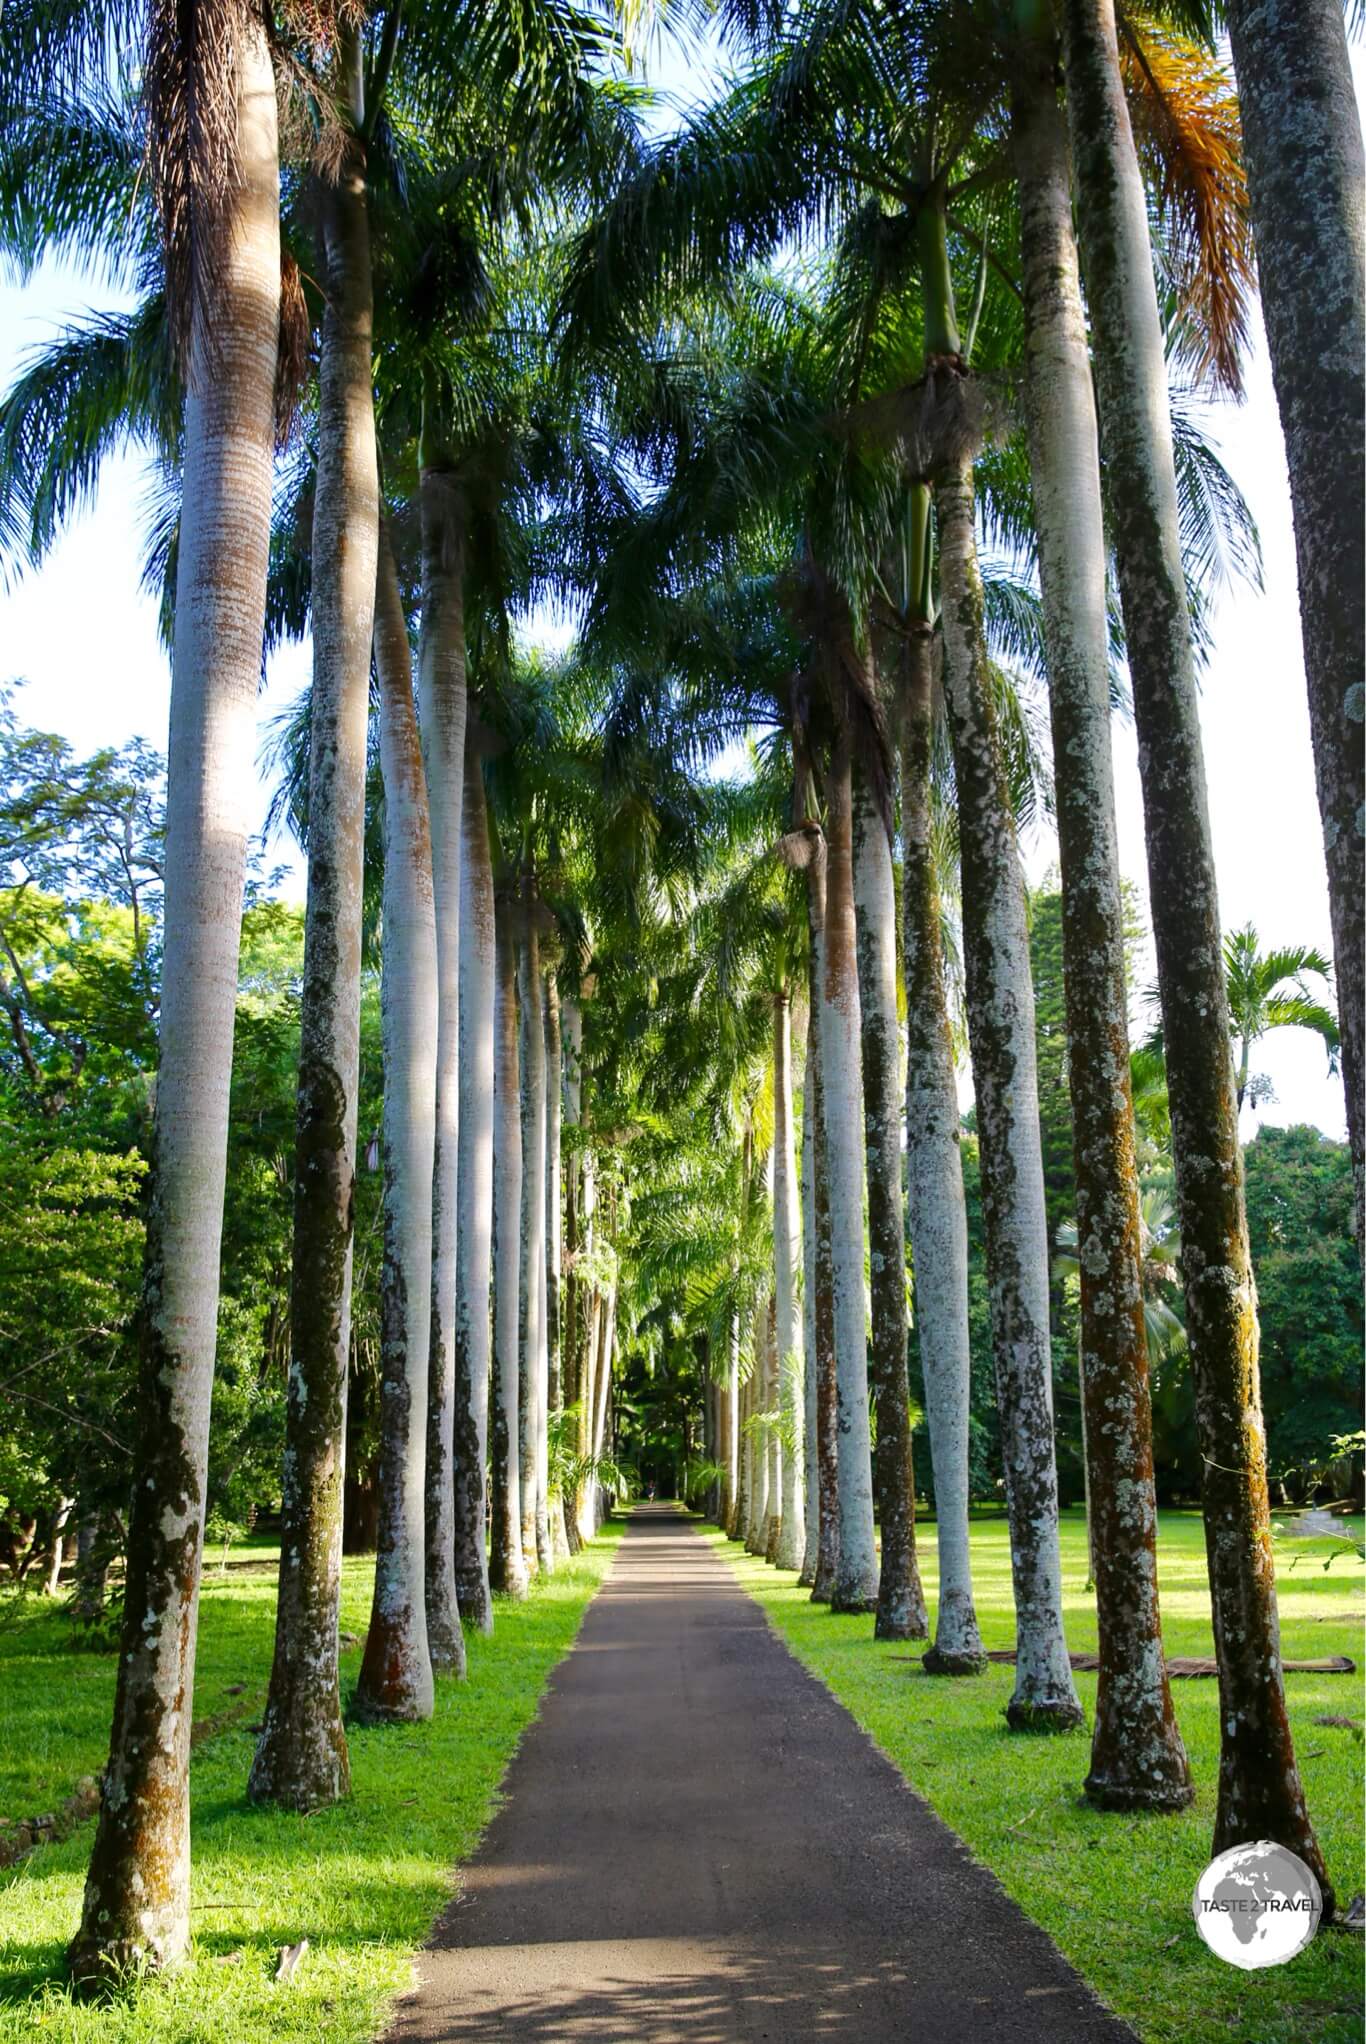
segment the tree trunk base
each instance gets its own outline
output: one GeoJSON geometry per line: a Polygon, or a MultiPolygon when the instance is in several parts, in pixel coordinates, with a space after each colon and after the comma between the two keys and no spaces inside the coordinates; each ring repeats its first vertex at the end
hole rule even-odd
{"type": "Polygon", "coordinates": [[[420,1723],[429,1720],[433,1714],[433,1707],[425,1706],[416,1700],[392,1703],[383,1702],[363,1696],[358,1692],[354,1698],[350,1715],[354,1722],[366,1727],[420,1723]]]}
{"type": "Polygon", "coordinates": [[[1102,1778],[1091,1772],[1082,1785],[1087,1799],[1095,1808],[1113,1812],[1146,1811],[1157,1813],[1176,1813],[1190,1806],[1195,1796],[1195,1785],[1189,1780],[1169,1779],[1156,1783],[1144,1783],[1115,1777],[1102,1778]]]}
{"type": "Polygon", "coordinates": [[[829,1598],[831,1614],[851,1616],[874,1615],[878,1609],[876,1596],[863,1595],[858,1592],[841,1592],[837,1589],[829,1598]]]}
{"type": "Polygon", "coordinates": [[[189,1936],[187,1925],[183,1936],[173,1944],[161,1944],[156,1939],[132,1936],[102,1940],[83,1934],[73,1939],[67,1950],[67,1967],[76,1999],[86,2002],[110,1999],[125,1990],[130,1983],[169,1973],[183,1964],[188,1954],[189,1936]]]}
{"type": "Polygon", "coordinates": [[[1004,1714],[1011,1731],[1052,1735],[1085,1728],[1085,1714],[1079,1703],[1070,1698],[1055,1698],[1036,1702],[1014,1699],[1006,1706],[1004,1714]]]}
{"type": "Polygon", "coordinates": [[[781,1535],[781,1519],[775,1515],[769,1517],[764,1554],[764,1558],[768,1563],[776,1565],[781,1535]]]}
{"type": "Polygon", "coordinates": [[[944,1650],[934,1645],[922,1657],[921,1665],[925,1674],[933,1676],[959,1677],[980,1675],[986,1672],[989,1664],[985,1651],[960,1653],[944,1650]]]}
{"type": "Polygon", "coordinates": [[[877,1609],[874,1635],[875,1639],[907,1641],[929,1638],[928,1624],[922,1615],[918,1620],[915,1613],[894,1608],[885,1610],[879,1605],[877,1609]]]}

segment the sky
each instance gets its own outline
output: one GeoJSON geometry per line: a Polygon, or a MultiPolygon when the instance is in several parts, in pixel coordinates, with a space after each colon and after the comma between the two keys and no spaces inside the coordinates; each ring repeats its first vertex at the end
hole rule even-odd
{"type": "MultiPolygon", "coordinates": [[[[1244,585],[1219,594],[1213,618],[1213,656],[1202,682],[1202,718],[1222,918],[1226,930],[1253,922],[1264,948],[1301,943],[1332,952],[1301,653],[1288,482],[1269,365],[1258,321],[1243,405],[1221,404],[1210,413],[1212,435],[1249,503],[1262,537],[1265,587],[1259,592],[1244,585]]],[[[170,672],[157,636],[156,601],[140,589],[142,468],[135,454],[107,462],[92,503],[64,534],[40,569],[0,587],[0,681],[22,681],[15,707],[23,722],[64,735],[81,754],[140,735],[165,750],[170,672]]],[[[1340,1080],[1329,1075],[1322,1044],[1304,1031],[1282,1030],[1263,1040],[1253,1066],[1271,1079],[1275,1097],[1257,1112],[1244,1109],[1244,1136],[1261,1124],[1311,1122],[1338,1139],[1346,1132],[1340,1080]]],[[[0,277],[0,387],[7,387],[26,353],[70,315],[117,300],[99,281],[48,262],[27,284],[0,277]]],[[[1121,866],[1147,904],[1137,747],[1131,726],[1116,723],[1114,741],[1121,866]]],[[[260,706],[260,734],[308,681],[310,654],[307,644],[284,649],[272,659],[260,706]]],[[[302,900],[303,867],[291,841],[276,838],[268,862],[287,867],[282,892],[302,900]]],[[[1032,882],[1056,863],[1056,845],[1040,833],[1024,849],[1032,882]]],[[[675,59],[662,67],[667,84],[697,81],[698,69],[675,59]]],[[[258,775],[257,822],[263,824],[270,791],[264,773],[258,775]]],[[[1359,100],[1366,80],[1366,52],[1353,49],[1359,100]]]]}

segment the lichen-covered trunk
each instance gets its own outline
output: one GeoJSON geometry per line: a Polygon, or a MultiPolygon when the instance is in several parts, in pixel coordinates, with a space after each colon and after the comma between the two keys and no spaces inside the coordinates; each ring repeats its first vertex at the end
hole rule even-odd
{"type": "Polygon", "coordinates": [[[1151,1418],[1142,1275],[1142,1241],[1129,1070],[1123,917],[1110,744],[1106,565],[1094,399],[1073,232],[1066,125],[1055,87],[1052,37],[1017,58],[1013,113],[1026,326],[1026,409],[1046,635],[1062,892],[1062,931],[1081,1307],[1080,1354],[1088,1501],[1096,1589],[1100,1665],[1087,1794],[1104,1808],[1184,1808],[1195,1793],[1171,1702],[1160,1627],[1151,1418]]]}
{"type": "Polygon", "coordinates": [[[807,1083],[812,1095],[812,1200],[814,1243],[815,1423],[817,1475],[818,1539],[811,1602],[831,1602],[839,1561],[838,1440],[838,1400],[830,1189],[823,1095],[824,1043],[822,1024],[822,992],[825,971],[826,851],[824,836],[815,832],[811,859],[806,869],[809,946],[809,1008],[807,1083]]]}
{"type": "Polygon", "coordinates": [[[821,1094],[829,1204],[838,1422],[837,1487],[839,1506],[839,1553],[830,1606],[837,1612],[873,1612],[877,1605],[878,1577],[872,1483],[864,1275],[863,1181],[864,1177],[860,1010],[853,869],[852,760],[847,732],[836,739],[827,785],[826,882],[820,1018],[821,1094]]]}
{"type": "Polygon", "coordinates": [[[1016,1682],[1006,1718],[1014,1729],[1062,1730],[1082,1722],[1063,1630],[1048,1301],[1048,1252],[1037,1091],[1034,1013],[1023,877],[991,701],[981,583],[976,554],[972,467],[966,457],[948,466],[936,482],[944,647],[944,675],[959,811],[967,1009],[980,1146],[988,1282],[1017,1623],[1016,1682]]]}
{"type": "MultiPolygon", "coordinates": [[[[381,995],[384,1097],[383,1258],[381,1283],[380,1508],[372,1610],[355,1702],[356,1714],[365,1721],[410,1721],[429,1717],[434,1707],[433,1662],[428,1646],[424,1490],[432,1246],[432,1184],[438,1028],[437,940],[427,795],[411,683],[407,630],[394,566],[386,544],[377,594],[375,649],[380,685],[381,764],[385,787],[384,942],[381,995]]],[[[448,1672],[464,1674],[462,1635],[461,1658],[448,1672]]]]}
{"type": "Polygon", "coordinates": [[[1363,146],[1341,0],[1229,0],[1225,13],[1235,68],[1264,320],[1289,469],[1311,731],[1326,860],[1359,1255],[1366,1255],[1363,1153],[1366,1074],[1366,870],[1363,859],[1366,776],[1362,721],[1366,707],[1366,574],[1362,560],[1366,524],[1366,258],[1363,251],[1363,146]]]}
{"type": "Polygon", "coordinates": [[[488,823],[480,755],[467,739],[462,827],[459,998],[458,1256],[455,1313],[453,1432],[454,1563],[458,1604],[463,1618],[487,1634],[493,1625],[486,1545],[486,1483],[490,1384],[494,1078],[495,912],[488,823]]]}
{"type": "MultiPolygon", "coordinates": [[[[560,1415],[564,1408],[562,1333],[563,1240],[562,1231],[562,1162],[563,1062],[561,1010],[557,976],[552,964],[546,971],[543,984],[543,1011],[546,1070],[546,1262],[545,1345],[547,1361],[547,1415],[560,1415]]],[[[551,1494],[547,1488],[551,1557],[558,1558],[570,1553],[564,1498],[560,1487],[551,1494]]]]}
{"type": "Polygon", "coordinates": [[[521,1487],[521,1535],[525,1561],[543,1571],[548,1565],[544,1495],[540,1479],[543,1383],[543,1323],[545,1296],[546,1071],[538,936],[534,895],[529,883],[524,893],[522,929],[518,939],[519,1059],[521,1080],[522,1192],[522,1230],[519,1284],[519,1463],[521,1487]]]}
{"type": "Polygon", "coordinates": [[[933,1644],[921,1663],[929,1674],[972,1675],[988,1666],[975,1615],[969,1537],[969,1455],[970,1365],[967,1224],[961,1165],[960,1124],[942,946],[941,913],[931,831],[933,704],[930,627],[926,623],[906,643],[901,741],[901,801],[903,856],[903,964],[907,1025],[906,1112],[906,1189],[916,1317],[935,1492],[939,1593],[933,1644]]]}
{"type": "Polygon", "coordinates": [[[490,1550],[491,1588],[517,1599],[527,1594],[527,1569],[522,1549],[519,1398],[519,1305],[521,1261],[523,1160],[518,1036],[516,947],[510,922],[519,910],[503,896],[495,898],[495,1047],[492,1252],[494,1303],[493,1332],[495,1387],[492,1415],[492,1524],[490,1550]]]}
{"type": "Polygon", "coordinates": [[[803,1483],[804,1487],[803,1548],[798,1586],[810,1588],[814,1585],[819,1547],[819,1475],[817,1433],[816,1238],[814,1203],[815,1141],[813,1131],[813,1078],[815,1010],[808,1019],[806,1062],[802,1109],[802,1142],[800,1168],[801,1237],[803,1276],[802,1318],[804,1363],[803,1376],[803,1483]]]}
{"type": "MultiPolygon", "coordinates": [[[[363,150],[353,141],[338,181],[315,181],[326,298],[319,371],[318,452],[312,530],[312,640],[307,901],[301,1002],[290,1329],[276,1634],[269,1695],[247,1790],[252,1799],[311,1811],[347,1793],[350,1775],[341,1713],[337,1657],[359,1055],[364,821],[372,629],[376,604],[378,485],[371,364],[372,290],[363,150]]],[[[358,70],[359,40],[348,34],[343,45],[358,70]]]]}
{"type": "Polygon", "coordinates": [[[467,696],[464,609],[464,507],[462,494],[437,435],[430,430],[421,453],[420,495],[422,566],[419,695],[430,809],[438,942],[439,1010],[435,1151],[432,1194],[433,1252],[430,1318],[431,1347],[426,1424],[426,1585],[428,1630],[433,1665],[438,1672],[461,1665],[464,1652],[456,1590],[453,1457],[456,1293],[458,1252],[460,880],[467,696]]]}
{"type": "Polygon", "coordinates": [[[186,408],[168,761],[165,927],[155,1134],[142,1293],[139,1417],[120,1653],[109,1757],[79,1930],[67,1956],[77,1981],[175,1964],[188,1948],[190,1850],[188,1765],[239,943],[270,528],[279,306],[278,153],[275,81],[265,34],[254,22],[244,29],[237,59],[237,183],[210,311],[196,313],[186,408]]]}
{"type": "Polygon", "coordinates": [[[902,1092],[896,990],[896,904],[891,842],[864,773],[854,772],[853,831],[870,1266],[871,1343],[870,1371],[877,1424],[873,1477],[881,1548],[874,1636],[902,1640],[928,1636],[928,1621],[915,1550],[913,1461],[906,1356],[905,1230],[901,1162],[902,1092]]]}
{"type": "Polygon", "coordinates": [[[800,1570],[805,1546],[803,1459],[804,1407],[803,1401],[804,1349],[797,1294],[797,1274],[800,1251],[800,1214],[793,1101],[791,1005],[785,987],[774,999],[774,1213],[776,1336],[780,1408],[783,1424],[780,1521],[773,1559],[780,1568],[800,1570]]]}
{"type": "Polygon", "coordinates": [[[1162,337],[1152,271],[1146,205],[1121,83],[1111,0],[1065,0],[1066,69],[1082,254],[1093,337],[1111,533],[1116,548],[1140,751],[1150,892],[1166,1055],[1189,1348],[1195,1381],[1207,1548],[1220,1687],[1221,1756],[1215,1851],[1261,1837],[1276,1840],[1305,1858],[1332,1897],[1305,1804],[1285,1706],[1270,1530],[1254,1286],[1248,1247],[1221,933],[1190,628],[1185,593],[1162,337]]]}

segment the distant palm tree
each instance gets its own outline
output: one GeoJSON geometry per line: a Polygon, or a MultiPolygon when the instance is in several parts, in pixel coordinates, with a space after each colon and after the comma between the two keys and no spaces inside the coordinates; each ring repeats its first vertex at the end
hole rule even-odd
{"type": "Polygon", "coordinates": [[[1298,1027],[1318,1033],[1326,1047],[1330,1073],[1338,1070],[1340,1041],[1337,1017],[1305,984],[1305,975],[1313,975],[1331,984],[1333,968],[1327,956],[1312,946],[1289,946],[1261,954],[1256,929],[1251,922],[1225,936],[1223,945],[1232,1032],[1239,1049],[1236,1082],[1237,1100],[1240,1110],[1250,1089],[1252,1106],[1269,1097],[1266,1079],[1248,1072],[1252,1046],[1275,1028],[1298,1027]]]}

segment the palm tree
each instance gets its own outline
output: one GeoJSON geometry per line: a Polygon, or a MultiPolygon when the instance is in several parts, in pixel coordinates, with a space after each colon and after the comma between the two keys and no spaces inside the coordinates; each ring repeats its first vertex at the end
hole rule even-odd
{"type": "Polygon", "coordinates": [[[1111,0],[1064,0],[1066,77],[1084,273],[1095,342],[1099,408],[1140,745],[1150,886],[1167,1059],[1187,1312],[1204,1470],[1204,1508],[1220,1687],[1222,1739],[1215,1852],[1251,1838],[1272,1837],[1299,1853],[1331,1894],[1295,1763],[1280,1666],[1263,1431],[1259,1413],[1255,1295],[1248,1247],[1225,981],[1196,692],[1191,626],[1181,565],[1176,483],[1146,202],[1125,101],[1111,0]]]}
{"type": "Polygon", "coordinates": [[[1362,570],[1361,535],[1366,519],[1366,366],[1366,265],[1360,197],[1364,176],[1361,126],[1341,5],[1333,0],[1229,0],[1223,11],[1232,48],[1246,153],[1248,190],[1268,343],[1290,474],[1311,730],[1324,839],[1342,1034],[1342,1063],[1354,1173],[1358,1250],[1366,1257],[1366,1183],[1363,1090],[1366,1086],[1365,878],[1360,820],[1366,800],[1359,682],[1366,667],[1366,578],[1362,570]]]}
{"type": "Polygon", "coordinates": [[[384,1039],[384,1262],[381,1297],[380,1519],[372,1610],[354,1708],[363,1721],[411,1721],[430,1717],[434,1707],[433,1661],[428,1642],[423,1538],[426,1392],[430,1332],[427,1313],[433,1241],[430,1195],[436,1086],[437,1014],[437,949],[428,806],[413,697],[407,627],[394,562],[385,543],[377,599],[376,662],[381,691],[381,754],[385,788],[384,957],[382,996],[384,1039]]]}
{"type": "Polygon", "coordinates": [[[1250,1076],[1250,1054],[1255,1043],[1272,1030],[1284,1027],[1305,1028],[1319,1035],[1327,1050],[1330,1071],[1337,1068],[1341,1046],[1337,1017],[1304,984],[1307,973],[1331,982],[1332,968],[1327,958],[1314,947],[1292,946],[1261,954],[1256,930],[1251,923],[1225,936],[1223,950],[1231,1025],[1237,1047],[1236,1098],[1240,1111],[1250,1090],[1254,1105],[1259,1096],[1259,1080],[1250,1076]]]}
{"type": "Polygon", "coordinates": [[[792,1071],[791,1003],[785,983],[774,996],[773,1103],[775,1176],[773,1204],[775,1259],[776,1354],[781,1420],[781,1497],[775,1509],[780,1523],[772,1557],[779,1567],[800,1571],[805,1543],[802,1428],[803,1352],[796,1283],[800,1241],[792,1071]]]}
{"type": "Polygon", "coordinates": [[[493,1190],[492,1270],[494,1298],[493,1333],[495,1380],[492,1422],[492,1523],[489,1572],[491,1587],[517,1599],[527,1594],[527,1572],[522,1543],[518,1343],[523,1158],[518,1043],[516,947],[511,924],[512,907],[504,890],[495,893],[495,942],[493,1190]]]}

